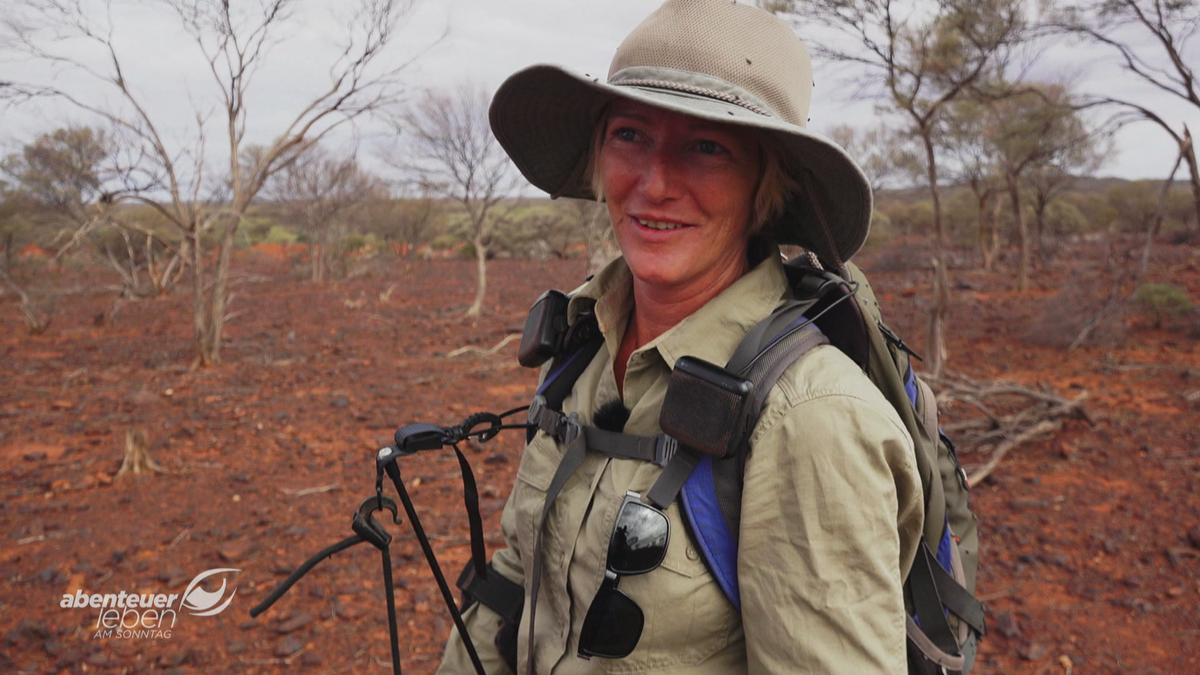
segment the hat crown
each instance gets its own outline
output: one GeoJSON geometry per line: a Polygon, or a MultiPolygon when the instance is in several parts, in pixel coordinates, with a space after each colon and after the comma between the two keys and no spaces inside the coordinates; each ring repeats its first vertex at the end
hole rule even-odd
{"type": "Polygon", "coordinates": [[[726,0],[669,0],[630,33],[618,49],[610,66],[609,81],[615,85],[614,76],[628,68],[659,69],[664,80],[691,73],[719,79],[747,93],[779,119],[802,127],[806,126],[812,90],[812,68],[808,51],[787,24],[764,10],[726,0]]]}

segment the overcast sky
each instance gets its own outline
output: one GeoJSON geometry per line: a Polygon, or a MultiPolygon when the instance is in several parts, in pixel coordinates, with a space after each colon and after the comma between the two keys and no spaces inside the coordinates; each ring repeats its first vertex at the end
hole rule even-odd
{"type": "MultiPolygon", "coordinates": [[[[399,60],[418,55],[406,75],[412,89],[453,86],[469,80],[493,90],[506,76],[532,63],[551,62],[600,77],[606,74],[611,55],[626,34],[661,3],[657,0],[424,0],[406,21],[400,47],[390,58],[399,60]]],[[[214,85],[195,46],[169,11],[152,3],[118,4],[113,12],[113,33],[126,69],[126,75],[162,127],[181,140],[194,136],[195,110],[214,111],[214,85]]],[[[339,12],[351,3],[309,1],[289,25],[287,38],[272,49],[268,67],[258,74],[249,102],[249,132],[253,141],[266,142],[325,81],[339,12]]],[[[1046,78],[1074,77],[1080,89],[1134,96],[1200,133],[1200,110],[1122,79],[1115,62],[1081,48],[1064,45],[1045,57],[1037,73],[1046,78]]],[[[1175,145],[1160,128],[1146,122],[1127,127],[1117,138],[1117,156],[1099,173],[1129,178],[1162,178],[1174,162],[1175,145]]],[[[817,60],[810,127],[820,132],[842,122],[867,127],[878,120],[873,103],[853,100],[843,72],[817,60]]],[[[0,150],[11,152],[36,134],[69,123],[88,123],[90,119],[63,103],[42,103],[17,109],[0,109],[0,150]]],[[[0,63],[0,80],[45,77],[49,73],[28,63],[0,63]]],[[[372,154],[383,140],[379,125],[360,125],[360,151],[372,154]]],[[[103,91],[58,70],[57,83],[93,93],[103,91]]],[[[103,63],[103,55],[66,46],[92,63],[103,63]]],[[[210,143],[216,144],[219,127],[210,129],[210,143]]],[[[1200,61],[1200,53],[1187,56],[1200,61]]]]}

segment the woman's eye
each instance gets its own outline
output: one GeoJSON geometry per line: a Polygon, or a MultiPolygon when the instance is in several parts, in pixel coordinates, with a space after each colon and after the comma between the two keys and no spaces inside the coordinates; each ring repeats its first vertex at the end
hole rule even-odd
{"type": "Polygon", "coordinates": [[[613,132],[613,137],[625,141],[635,141],[637,138],[637,133],[634,129],[628,128],[618,128],[613,132]]]}
{"type": "Polygon", "coordinates": [[[724,147],[715,141],[707,140],[703,140],[698,143],[697,146],[698,151],[704,154],[718,154],[725,151],[724,147]]]}

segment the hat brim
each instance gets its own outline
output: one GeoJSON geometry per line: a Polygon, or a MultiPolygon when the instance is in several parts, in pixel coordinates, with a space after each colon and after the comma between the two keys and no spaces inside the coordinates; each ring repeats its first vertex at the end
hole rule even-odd
{"type": "Polygon", "coordinates": [[[557,67],[543,64],[529,67],[512,75],[497,89],[489,110],[491,129],[518,169],[533,185],[556,197],[595,199],[585,174],[590,145],[596,125],[606,106],[614,99],[627,99],[699,118],[753,128],[772,136],[788,172],[801,187],[801,193],[790,196],[782,216],[769,226],[769,234],[777,243],[800,245],[829,261],[834,250],[841,261],[849,260],[866,241],[872,210],[872,195],[868,181],[858,165],[836,144],[799,126],[721,100],[679,91],[637,86],[616,86],[557,67]]]}

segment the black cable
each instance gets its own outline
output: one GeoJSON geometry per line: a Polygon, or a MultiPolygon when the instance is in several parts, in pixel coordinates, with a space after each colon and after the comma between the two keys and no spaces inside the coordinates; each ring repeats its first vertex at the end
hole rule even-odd
{"type": "Polygon", "coordinates": [[[498,415],[498,417],[502,419],[519,412],[523,412],[529,410],[529,404],[524,406],[518,407],[507,411],[498,415]]]}
{"type": "MultiPolygon", "coordinates": [[[[773,341],[779,341],[801,330],[809,325],[814,323],[837,305],[853,297],[857,292],[859,288],[858,282],[845,282],[851,289],[849,293],[836,299],[811,318],[803,317],[806,320],[795,326],[772,338],[773,341]]],[[[757,354],[753,359],[742,368],[742,373],[748,373],[753,366],[760,360],[767,351],[764,349],[757,354]]]]}
{"type": "Polygon", "coordinates": [[[302,577],[314,567],[323,560],[341,551],[363,542],[363,538],[356,534],[324,549],[308,559],[299,567],[265,599],[258,605],[251,609],[249,613],[252,618],[256,617],[268,609],[302,577]]]}

